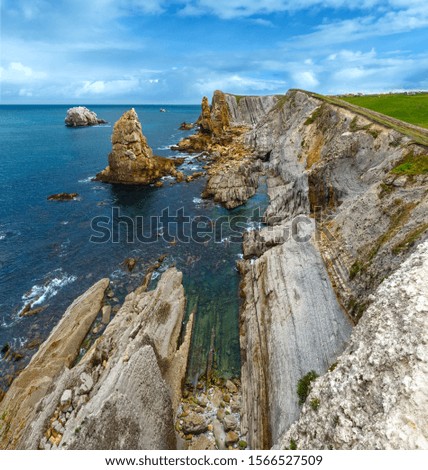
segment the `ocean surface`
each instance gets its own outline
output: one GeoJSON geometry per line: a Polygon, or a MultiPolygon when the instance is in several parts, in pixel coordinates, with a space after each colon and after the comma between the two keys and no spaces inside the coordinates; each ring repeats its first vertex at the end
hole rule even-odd
{"type": "MultiPolygon", "coordinates": [[[[215,367],[220,375],[228,376],[239,375],[240,362],[238,326],[239,296],[239,277],[235,266],[242,250],[239,234],[260,224],[257,209],[263,212],[267,203],[264,185],[246,205],[230,211],[200,196],[205,182],[203,177],[190,183],[174,184],[173,180],[165,178],[163,187],[144,187],[112,185],[91,181],[95,174],[106,167],[113,124],[129,106],[87,106],[110,124],[84,128],[68,128],[63,125],[68,105],[53,106],[0,106],[0,330],[0,387],[6,388],[12,375],[27,364],[40,342],[46,338],[72,301],[100,278],[109,276],[114,294],[110,304],[118,305],[126,295],[141,283],[148,267],[154,264],[160,256],[167,255],[153,276],[152,288],[163,271],[173,264],[183,272],[188,312],[197,308],[188,380],[193,381],[204,372],[211,341],[215,346],[215,367]],[[165,226],[165,220],[150,221],[150,217],[160,217],[166,208],[172,218],[177,213],[187,224],[165,226]],[[74,192],[80,194],[76,200],[66,202],[48,201],[47,196],[61,192],[74,192]],[[135,221],[133,238],[124,228],[129,227],[129,222],[114,225],[112,219],[113,209],[122,219],[135,221]],[[30,317],[23,317],[19,314],[28,303],[34,308],[43,307],[42,311],[30,317]],[[138,259],[136,267],[131,273],[123,263],[128,256],[138,259]],[[165,234],[180,226],[187,233],[167,238],[165,234]],[[112,233],[113,227],[117,229],[113,238],[105,239],[107,227],[112,233]],[[202,232],[190,230],[191,223],[200,225],[202,232]]],[[[195,122],[200,112],[200,106],[161,106],[168,111],[160,114],[158,106],[135,106],[149,144],[157,155],[173,158],[184,157],[186,161],[180,169],[187,174],[202,170],[204,160],[194,155],[178,154],[169,148],[191,132],[177,130],[182,121],[195,122]]]]}

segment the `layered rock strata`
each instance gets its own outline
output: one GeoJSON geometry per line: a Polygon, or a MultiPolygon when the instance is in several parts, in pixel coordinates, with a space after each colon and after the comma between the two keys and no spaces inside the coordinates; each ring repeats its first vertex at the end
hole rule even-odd
{"type": "MultiPolygon", "coordinates": [[[[244,299],[241,315],[243,426],[248,428],[248,442],[252,448],[268,447],[278,443],[281,436],[298,417],[300,412],[297,390],[298,381],[312,370],[319,374],[324,373],[344,348],[351,330],[349,319],[356,323],[376,296],[376,288],[384,278],[400,266],[418,242],[426,237],[428,207],[426,174],[402,175],[397,169],[404,160],[426,158],[426,149],[413,143],[410,138],[347,109],[333,105],[308,93],[293,90],[279,100],[275,106],[256,123],[245,140],[258,157],[269,155],[266,171],[270,204],[265,215],[268,228],[246,235],[244,242],[244,261],[239,264],[242,275],[241,291],[244,299]],[[311,237],[306,237],[305,228],[315,228],[311,237]]],[[[370,409],[377,396],[369,396],[366,410],[370,409]]],[[[376,442],[368,440],[367,446],[376,446],[376,442]]]]}
{"type": "Polygon", "coordinates": [[[83,106],[79,106],[68,109],[65,119],[65,125],[68,127],[80,127],[97,125],[106,123],[106,121],[97,117],[96,113],[83,106]]]}
{"type": "Polygon", "coordinates": [[[178,347],[185,308],[185,300],[181,273],[171,267],[162,276],[155,291],[146,291],[144,286],[128,295],[122,307],[109,324],[103,333],[77,363],[80,345],[102,307],[104,292],[108,286],[108,280],[102,280],[72,304],[57,327],[33,358],[28,366],[12,384],[0,406],[1,423],[0,444],[3,449],[35,449],[39,448],[84,449],[176,449],[174,425],[175,410],[178,406],[185,374],[193,317],[189,320],[183,343],[178,347]]]}
{"type": "Polygon", "coordinates": [[[353,332],[349,344],[332,371],[317,380],[314,384],[303,408],[300,418],[283,437],[280,442],[281,448],[288,448],[291,441],[298,449],[428,449],[428,443],[428,291],[428,242],[424,242],[402,265],[399,269],[381,284],[374,294],[374,300],[353,332]]]}
{"type": "Polygon", "coordinates": [[[135,184],[149,184],[154,182],[167,175],[178,176],[176,166],[182,164],[184,159],[172,159],[155,156],[146,139],[142,132],[142,127],[136,112],[133,108],[124,113],[119,120],[115,123],[112,136],[112,151],[109,155],[109,166],[96,175],[96,179],[108,183],[135,184]]]}

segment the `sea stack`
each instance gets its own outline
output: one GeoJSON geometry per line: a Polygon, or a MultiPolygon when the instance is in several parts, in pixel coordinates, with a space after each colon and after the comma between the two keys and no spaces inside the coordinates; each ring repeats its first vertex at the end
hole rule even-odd
{"type": "Polygon", "coordinates": [[[67,114],[65,120],[65,125],[68,127],[80,127],[97,125],[106,123],[106,121],[97,117],[96,113],[83,106],[79,106],[68,109],[67,114]]]}
{"type": "Polygon", "coordinates": [[[181,159],[171,159],[154,156],[152,150],[148,144],[146,139],[142,132],[142,127],[135,109],[132,108],[124,113],[119,120],[115,123],[112,136],[112,151],[109,155],[109,166],[97,175],[95,179],[105,182],[111,183],[134,184],[149,184],[154,182],[160,178],[169,174],[174,176],[178,173],[175,167],[184,161],[181,159]]]}

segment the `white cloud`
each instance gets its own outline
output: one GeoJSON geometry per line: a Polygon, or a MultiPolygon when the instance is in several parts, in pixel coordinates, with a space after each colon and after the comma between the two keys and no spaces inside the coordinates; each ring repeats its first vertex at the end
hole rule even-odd
{"type": "Polygon", "coordinates": [[[319,82],[315,75],[312,71],[300,71],[302,72],[297,72],[293,74],[293,78],[295,83],[297,87],[306,89],[313,89],[313,88],[318,86],[319,82]]]}
{"type": "Polygon", "coordinates": [[[13,82],[17,83],[26,82],[34,80],[44,79],[48,76],[45,72],[35,71],[30,67],[25,65],[20,62],[10,62],[7,68],[0,67],[0,81],[5,82],[13,82]]]}
{"type": "Polygon", "coordinates": [[[96,95],[100,95],[113,96],[136,91],[140,84],[138,79],[134,78],[127,79],[122,79],[106,81],[102,80],[90,81],[85,81],[76,89],[75,94],[76,97],[96,95]]]}
{"type": "Polygon", "coordinates": [[[207,78],[201,78],[197,81],[195,86],[200,94],[210,94],[213,90],[220,89],[227,92],[234,93],[246,92],[250,93],[261,92],[259,93],[276,92],[279,90],[286,91],[286,81],[281,80],[257,79],[259,78],[243,77],[236,74],[234,75],[215,76],[207,78]]]}

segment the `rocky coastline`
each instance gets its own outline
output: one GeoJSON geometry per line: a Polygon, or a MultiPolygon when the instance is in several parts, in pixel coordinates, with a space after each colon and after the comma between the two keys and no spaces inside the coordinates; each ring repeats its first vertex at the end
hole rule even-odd
{"type": "MultiPolygon", "coordinates": [[[[164,272],[154,290],[148,290],[150,271],[140,287],[128,295],[118,312],[107,311],[106,299],[110,281],[102,279],[75,301],[27,366],[13,382],[0,403],[0,449],[271,449],[428,449],[427,342],[428,294],[426,280],[428,273],[428,175],[401,172],[401,164],[412,158],[428,158],[426,148],[402,133],[358,112],[299,89],[280,96],[242,97],[215,91],[211,104],[203,98],[197,133],[180,141],[175,149],[207,155],[207,179],[203,194],[230,209],[243,205],[257,191],[260,175],[266,176],[269,199],[263,228],[245,233],[239,262],[241,306],[239,319],[242,377],[228,380],[208,374],[191,386],[185,381],[195,310],[185,323],[186,302],[181,273],[173,266],[164,272]],[[106,326],[99,338],[83,353],[80,346],[98,317],[106,326]]],[[[167,174],[179,177],[174,160],[164,162],[154,156],[144,137],[135,110],[128,111],[114,126],[109,165],[96,179],[109,183],[150,184],[167,174]]],[[[132,272],[133,261],[129,258],[125,263],[132,272]]]]}

